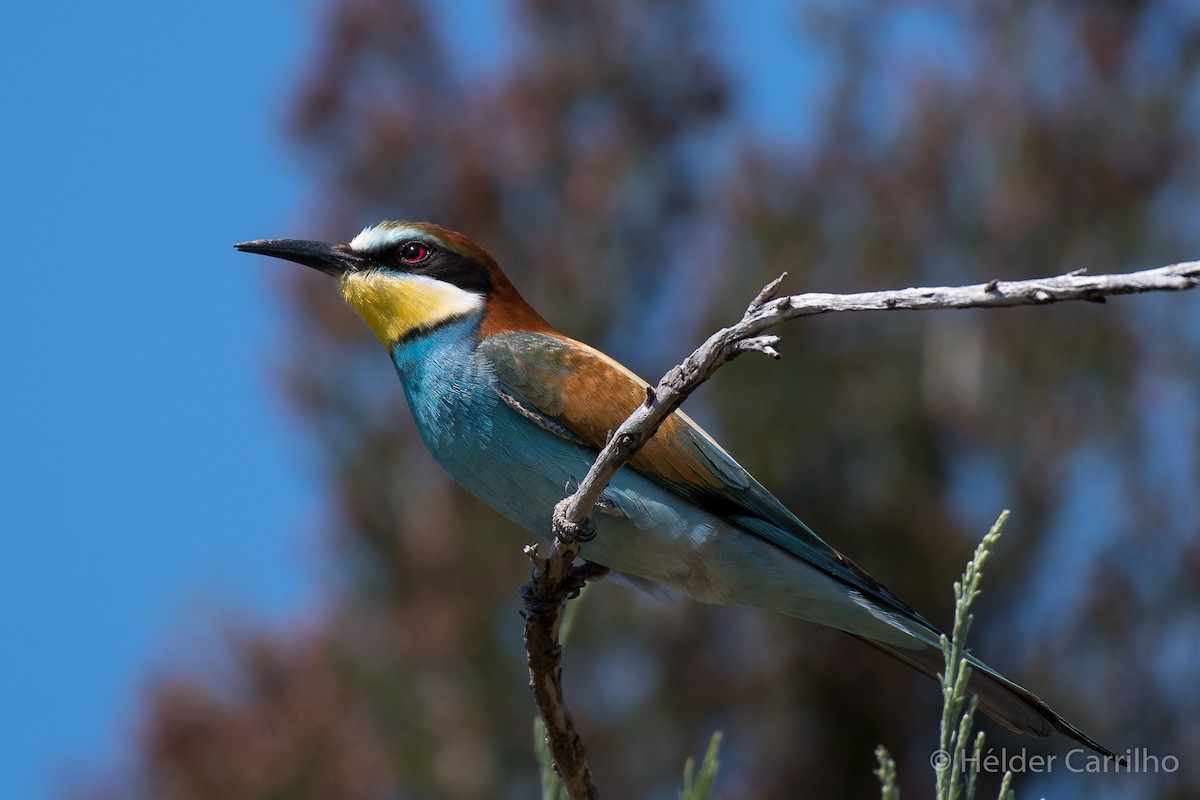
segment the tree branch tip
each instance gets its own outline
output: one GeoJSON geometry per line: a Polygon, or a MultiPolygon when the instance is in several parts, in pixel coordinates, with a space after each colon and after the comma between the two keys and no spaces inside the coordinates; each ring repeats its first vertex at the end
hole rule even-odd
{"type": "Polygon", "coordinates": [[[785,270],[777,277],[765,285],[759,292],[751,302],[747,309],[747,315],[760,309],[769,302],[778,298],[778,291],[780,286],[788,274],[785,270]]]}
{"type": "Polygon", "coordinates": [[[645,388],[646,392],[646,396],[644,404],[648,409],[653,406],[657,398],[656,391],[654,387],[647,385],[645,388]]]}
{"type": "Polygon", "coordinates": [[[1088,268],[1084,267],[1080,267],[1070,271],[1065,274],[1069,277],[1076,277],[1084,275],[1088,273],[1088,268]]]}
{"type": "Polygon", "coordinates": [[[733,345],[733,351],[737,353],[754,351],[762,353],[773,359],[778,360],[781,356],[775,346],[780,342],[780,338],[776,335],[767,334],[738,340],[733,345]]]}
{"type": "Polygon", "coordinates": [[[998,291],[1000,281],[997,279],[990,279],[984,286],[984,291],[988,293],[993,293],[998,291]]]}

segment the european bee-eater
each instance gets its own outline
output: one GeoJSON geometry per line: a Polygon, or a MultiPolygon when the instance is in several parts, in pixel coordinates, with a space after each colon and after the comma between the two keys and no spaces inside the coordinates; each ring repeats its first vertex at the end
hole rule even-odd
{"type": "MultiPolygon", "coordinates": [[[[431,224],[393,221],[366,228],[347,245],[295,240],[261,240],[236,244],[236,249],[295,261],[334,277],[346,302],[361,316],[391,356],[422,439],[434,457],[454,479],[500,513],[537,535],[549,536],[552,508],[587,472],[607,437],[646,397],[646,383],[605,354],[559,333],[523,299],[488,253],[465,236],[431,224]]],[[[841,629],[934,678],[944,669],[939,628],[811,531],[685,414],[677,411],[610,484],[593,514],[598,534],[583,546],[582,557],[619,573],[635,585],[656,592],[681,593],[703,602],[751,605],[841,629]]],[[[971,687],[985,712],[1013,730],[1045,737],[1055,730],[1103,754],[1112,755],[1033,694],[972,657],[971,687]]]]}

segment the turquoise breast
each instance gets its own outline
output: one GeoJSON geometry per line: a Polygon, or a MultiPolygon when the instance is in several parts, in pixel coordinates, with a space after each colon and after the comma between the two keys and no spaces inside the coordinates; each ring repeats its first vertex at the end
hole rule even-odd
{"type": "MultiPolygon", "coordinates": [[[[421,437],[435,459],[461,485],[520,526],[540,536],[549,537],[553,505],[571,493],[593,463],[596,452],[552,433],[517,412],[502,400],[491,365],[475,352],[475,337],[480,323],[478,319],[456,322],[401,343],[393,350],[393,359],[421,437]]],[[[630,469],[622,470],[605,493],[611,512],[595,515],[604,534],[585,548],[585,558],[650,579],[658,579],[663,565],[678,561],[679,550],[692,551],[714,530],[715,521],[695,508],[680,509],[669,492],[630,469]]]]}
{"type": "MultiPolygon", "coordinates": [[[[854,603],[846,603],[846,587],[784,551],[685,500],[630,468],[621,469],[604,494],[606,508],[592,514],[599,534],[582,548],[582,557],[628,576],[641,588],[687,594],[700,601],[756,605],[887,640],[898,636],[897,628],[854,603]]],[[[521,527],[541,537],[550,537],[552,507],[573,490],[592,464],[597,452],[546,429],[513,409],[501,397],[492,365],[475,350],[479,318],[449,324],[396,345],[392,355],[420,434],[435,459],[458,483],[521,527]]]]}

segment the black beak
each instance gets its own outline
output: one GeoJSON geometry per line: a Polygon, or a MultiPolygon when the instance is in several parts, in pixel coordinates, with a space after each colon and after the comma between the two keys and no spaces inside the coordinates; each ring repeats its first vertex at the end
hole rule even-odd
{"type": "Polygon", "coordinates": [[[308,266],[336,278],[348,272],[366,268],[367,263],[365,259],[345,245],[303,240],[275,239],[277,240],[258,240],[234,244],[235,248],[240,251],[265,255],[288,260],[308,266]]]}

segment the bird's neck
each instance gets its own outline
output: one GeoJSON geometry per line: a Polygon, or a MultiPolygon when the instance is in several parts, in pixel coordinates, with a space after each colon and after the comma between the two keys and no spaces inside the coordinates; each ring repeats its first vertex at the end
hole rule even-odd
{"type": "Polygon", "coordinates": [[[389,351],[403,381],[411,378],[421,380],[441,374],[450,375],[471,358],[483,319],[482,311],[475,311],[447,321],[430,329],[415,330],[391,344],[389,351]]]}
{"type": "Polygon", "coordinates": [[[483,314],[477,313],[404,338],[391,347],[391,355],[410,408],[422,435],[436,456],[445,436],[454,431],[462,432],[486,416],[486,408],[479,407],[479,403],[488,400],[495,402],[496,393],[485,391],[493,378],[489,370],[476,357],[476,343],[483,314]]]}

